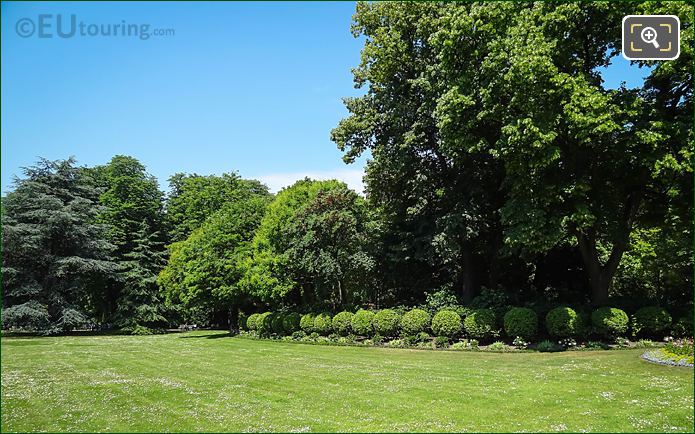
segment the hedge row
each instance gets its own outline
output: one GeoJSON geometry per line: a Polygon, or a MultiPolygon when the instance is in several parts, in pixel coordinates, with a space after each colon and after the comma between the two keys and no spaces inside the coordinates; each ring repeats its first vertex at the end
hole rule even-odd
{"type": "MultiPolygon", "coordinates": [[[[427,311],[416,308],[401,314],[391,309],[384,309],[377,312],[361,309],[355,313],[344,311],[332,317],[327,313],[309,313],[305,314],[268,312],[251,314],[246,321],[246,328],[262,335],[289,335],[300,330],[308,334],[315,333],[326,335],[333,333],[343,336],[353,334],[368,337],[378,335],[383,337],[410,336],[431,332],[436,336],[452,338],[464,335],[476,339],[488,339],[500,335],[503,329],[507,336],[531,339],[539,334],[539,318],[534,310],[522,307],[513,307],[501,318],[497,318],[494,311],[489,309],[474,309],[463,318],[454,310],[440,310],[432,318],[427,311]]],[[[631,327],[633,334],[653,336],[666,333],[672,322],[671,316],[664,309],[657,307],[645,307],[637,311],[631,320],[625,312],[617,308],[603,307],[594,311],[590,317],[584,318],[570,307],[562,306],[549,311],[545,317],[545,325],[548,335],[559,338],[571,338],[595,334],[610,339],[625,336],[631,327]]]]}

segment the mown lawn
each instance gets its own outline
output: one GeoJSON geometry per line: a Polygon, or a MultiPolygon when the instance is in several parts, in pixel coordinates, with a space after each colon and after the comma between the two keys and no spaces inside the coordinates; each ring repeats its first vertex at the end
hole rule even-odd
{"type": "Polygon", "coordinates": [[[638,350],[588,352],[498,354],[478,352],[451,352],[320,346],[230,338],[223,332],[198,332],[153,336],[115,336],[31,338],[2,338],[2,431],[564,431],[693,431],[693,369],[653,365],[640,359],[638,350]]]}

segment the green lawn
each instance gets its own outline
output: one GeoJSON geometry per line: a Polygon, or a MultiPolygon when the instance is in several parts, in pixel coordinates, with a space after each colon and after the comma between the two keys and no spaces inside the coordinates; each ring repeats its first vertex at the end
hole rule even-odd
{"type": "Polygon", "coordinates": [[[586,352],[497,354],[478,352],[454,352],[320,346],[230,338],[223,332],[200,332],[141,337],[117,336],[29,338],[2,338],[2,431],[566,431],[693,431],[693,369],[653,365],[640,359],[640,350],[586,352]]]}

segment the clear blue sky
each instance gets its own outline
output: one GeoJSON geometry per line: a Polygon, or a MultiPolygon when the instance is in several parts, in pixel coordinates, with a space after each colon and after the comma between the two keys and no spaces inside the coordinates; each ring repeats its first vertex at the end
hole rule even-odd
{"type": "MultiPolygon", "coordinates": [[[[364,161],[348,166],[341,161],[341,154],[329,139],[329,132],[346,113],[340,98],[359,94],[353,87],[350,69],[358,64],[361,41],[351,37],[350,23],[355,4],[351,2],[315,3],[19,3],[2,2],[2,192],[7,191],[21,167],[33,164],[39,156],[57,160],[74,155],[82,165],[104,164],[115,154],[131,155],[141,160],[166,189],[166,178],[177,171],[208,174],[237,171],[243,176],[261,178],[275,190],[303,176],[336,177],[358,187],[364,161]],[[152,29],[175,29],[174,36],[153,36],[146,41],[135,37],[74,36],[68,39],[59,38],[53,25],[54,38],[19,37],[16,23],[24,17],[37,22],[40,14],[61,14],[68,25],[71,13],[86,24],[150,24],[152,29]]],[[[631,66],[619,55],[603,76],[610,88],[625,80],[629,86],[639,85],[648,71],[631,66]]]]}

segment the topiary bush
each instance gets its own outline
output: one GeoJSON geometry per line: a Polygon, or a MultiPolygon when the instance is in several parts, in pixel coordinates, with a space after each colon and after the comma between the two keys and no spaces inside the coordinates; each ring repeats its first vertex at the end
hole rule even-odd
{"type": "Polygon", "coordinates": [[[431,326],[435,335],[452,338],[459,334],[462,328],[462,324],[460,315],[453,311],[449,310],[441,310],[433,317],[431,326]]]}
{"type": "Polygon", "coordinates": [[[314,323],[315,315],[312,313],[308,313],[304,315],[303,315],[300,320],[300,326],[301,330],[305,332],[306,334],[310,334],[315,331],[314,330],[314,323]]]}
{"type": "Polygon", "coordinates": [[[562,306],[550,310],[546,316],[545,320],[548,333],[552,336],[563,338],[566,337],[575,337],[582,331],[582,323],[581,318],[577,315],[576,311],[566,306],[562,306]]]}
{"type": "Polygon", "coordinates": [[[633,316],[632,325],[633,335],[644,334],[652,336],[657,335],[663,335],[670,327],[672,320],[671,315],[663,308],[655,306],[647,306],[637,310],[633,316]]]}
{"type": "Polygon", "coordinates": [[[351,323],[354,315],[352,312],[344,311],[339,313],[334,316],[332,322],[332,326],[334,331],[342,336],[348,336],[352,331],[351,323]]]}
{"type": "Polygon", "coordinates": [[[256,313],[250,315],[247,319],[246,325],[248,330],[253,331],[257,331],[257,322],[260,317],[260,314],[256,313]]]}
{"type": "Polygon", "coordinates": [[[464,322],[464,327],[467,334],[473,338],[482,339],[488,338],[496,335],[496,320],[494,311],[490,309],[477,309],[467,316],[464,322]]]}
{"type": "Polygon", "coordinates": [[[283,321],[283,327],[284,331],[287,335],[291,335],[295,332],[300,330],[300,326],[301,316],[298,312],[292,312],[284,316],[283,321]]]}
{"type": "Polygon", "coordinates": [[[314,320],[314,331],[322,335],[328,335],[332,330],[332,320],[330,314],[323,313],[316,316],[314,320]]]}
{"type": "Polygon", "coordinates": [[[271,334],[272,330],[272,318],[273,320],[272,312],[265,312],[260,314],[256,322],[256,329],[259,334],[267,336],[271,334]]]}
{"type": "Polygon", "coordinates": [[[608,307],[603,307],[594,311],[591,316],[592,325],[596,333],[609,338],[613,338],[625,335],[628,329],[629,319],[626,313],[620,309],[608,307]]]}
{"type": "Polygon", "coordinates": [[[284,315],[278,312],[274,312],[272,316],[271,322],[272,332],[278,335],[284,335],[284,315]]]}
{"type": "Polygon", "coordinates": [[[510,337],[520,337],[524,339],[530,339],[537,334],[538,322],[538,318],[536,312],[528,308],[516,307],[509,310],[504,316],[503,322],[506,334],[510,337]]]}
{"type": "Polygon", "coordinates": [[[359,335],[365,336],[369,336],[374,332],[373,325],[374,313],[363,309],[361,309],[352,317],[351,326],[353,332],[359,335]]]}
{"type": "Polygon", "coordinates": [[[431,318],[428,312],[424,310],[416,308],[409,311],[404,314],[400,321],[400,325],[403,335],[408,336],[415,335],[422,332],[426,332],[430,325],[431,318]]]}
{"type": "Polygon", "coordinates": [[[389,337],[396,336],[398,331],[401,317],[398,313],[390,309],[383,309],[374,316],[373,323],[373,327],[376,333],[380,335],[389,337]]]}

